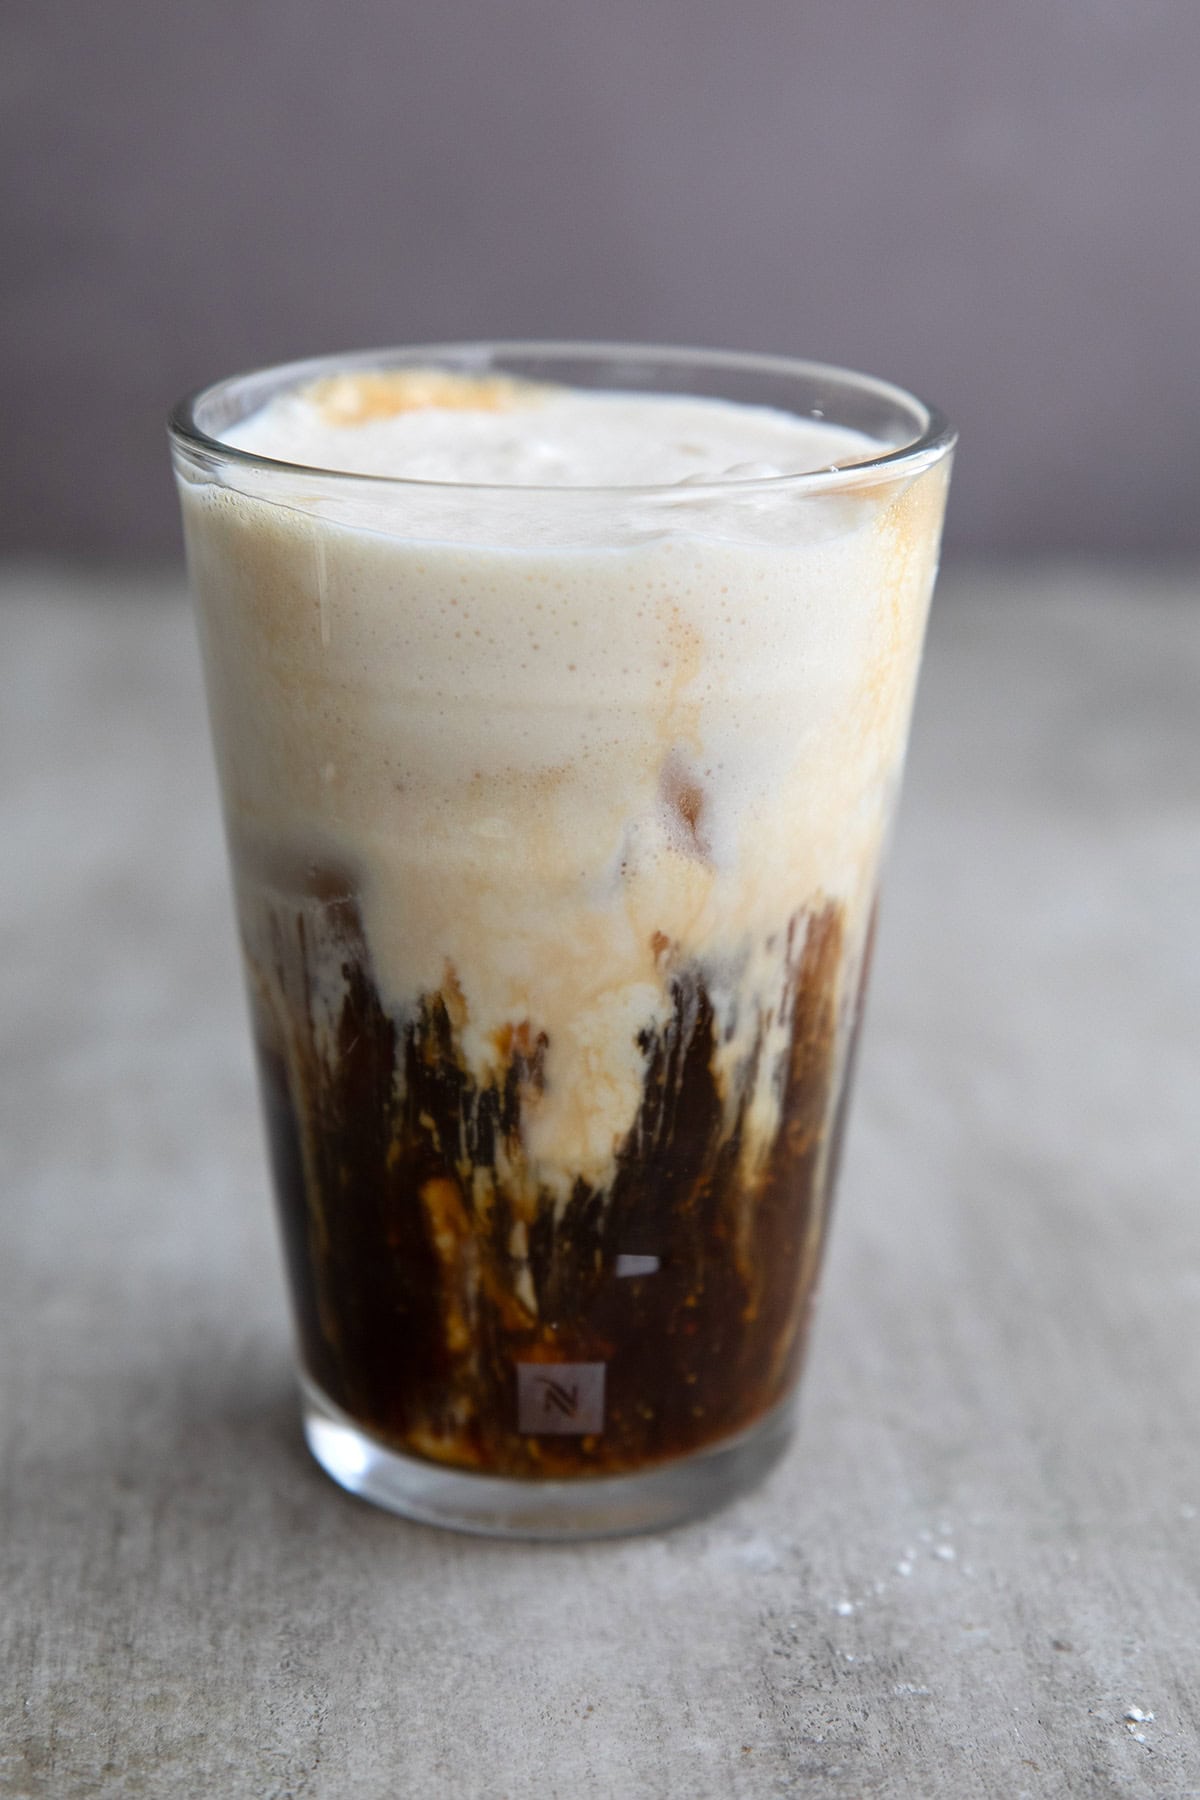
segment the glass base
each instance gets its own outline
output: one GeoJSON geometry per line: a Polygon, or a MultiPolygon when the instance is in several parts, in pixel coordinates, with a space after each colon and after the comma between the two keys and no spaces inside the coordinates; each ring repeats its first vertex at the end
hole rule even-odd
{"type": "Polygon", "coordinates": [[[787,1449],[795,1409],[788,1399],[742,1433],[709,1450],[675,1462],[625,1476],[536,1481],[494,1477],[465,1472],[405,1455],[374,1440],[335,1406],[309,1379],[301,1377],[304,1433],[309,1447],[318,1464],[346,1491],[414,1521],[459,1531],[504,1538],[566,1541],[624,1535],[663,1529],[704,1515],[736,1499],[762,1480],[787,1449]]]}

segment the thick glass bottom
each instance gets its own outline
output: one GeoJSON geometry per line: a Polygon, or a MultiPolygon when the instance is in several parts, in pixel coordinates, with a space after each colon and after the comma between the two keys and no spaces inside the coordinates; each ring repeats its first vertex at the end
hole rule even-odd
{"type": "Polygon", "coordinates": [[[791,1435],[795,1407],[789,1398],[741,1434],[704,1452],[629,1475],[542,1481],[492,1477],[453,1469],[398,1453],[367,1434],[340,1410],[306,1377],[301,1378],[303,1425],[308,1446],[319,1465],[346,1491],[409,1519],[454,1530],[503,1538],[566,1541],[632,1534],[664,1529],[702,1516],[725,1505],[757,1485],[781,1457],[791,1435]]]}

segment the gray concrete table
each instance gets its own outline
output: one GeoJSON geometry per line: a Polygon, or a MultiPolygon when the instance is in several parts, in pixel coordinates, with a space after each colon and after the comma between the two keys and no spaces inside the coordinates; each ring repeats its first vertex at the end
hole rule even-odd
{"type": "Polygon", "coordinates": [[[301,1448],[190,619],[169,585],[10,573],[0,613],[0,1028],[3,1190],[0,1339],[0,1793],[23,1796],[379,1797],[456,1796],[1148,1796],[1200,1796],[1200,609],[1195,578],[1065,572],[948,579],[939,599],[885,914],[855,1116],[798,1445],[765,1488],[723,1515],[663,1537],[565,1549],[471,1541],[407,1525],[342,1496],[301,1448]]]}

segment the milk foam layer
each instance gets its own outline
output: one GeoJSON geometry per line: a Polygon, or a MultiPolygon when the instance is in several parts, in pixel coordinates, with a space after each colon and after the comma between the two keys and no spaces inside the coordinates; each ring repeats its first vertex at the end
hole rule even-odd
{"type": "Polygon", "coordinates": [[[283,395],[228,434],[229,443],[258,455],[312,468],[430,482],[575,487],[621,487],[759,479],[853,463],[877,454],[881,445],[858,433],[764,407],[739,406],[699,397],[575,391],[494,377],[474,378],[408,371],[370,376],[341,376],[283,395]]]}
{"type": "MultiPolygon", "coordinates": [[[[351,378],[275,402],[229,439],[261,456],[382,473],[570,486],[684,481],[678,498],[549,496],[342,491],[313,477],[235,465],[217,483],[183,480],[185,524],[201,612],[215,735],[241,888],[242,925],[256,981],[271,985],[270,909],[320,869],[341,871],[359,894],[373,973],[385,1005],[403,1016],[431,992],[454,992],[471,1074],[485,1081],[520,1028],[546,1038],[545,1089],[524,1117],[528,1188],[566,1195],[579,1178],[602,1190],[637,1113],[645,1067],[639,1036],[670,1018],[673,972],[701,967],[718,1016],[718,1078],[729,1095],[745,1084],[751,1045],[767,1030],[740,1139],[749,1163],[765,1154],[777,1131],[793,922],[835,898],[851,922],[846,988],[853,982],[903,750],[937,548],[946,466],[820,500],[758,476],[861,459],[879,447],[832,426],[723,402],[577,393],[455,380],[414,399],[412,378],[351,378]],[[727,491],[687,489],[733,470],[727,491]]],[[[332,1017],[340,976],[335,958],[327,972],[332,1017]]]]}

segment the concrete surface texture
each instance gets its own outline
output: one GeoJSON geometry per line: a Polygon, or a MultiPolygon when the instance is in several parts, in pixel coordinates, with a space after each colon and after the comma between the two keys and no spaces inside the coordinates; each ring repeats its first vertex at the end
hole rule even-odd
{"type": "Polygon", "coordinates": [[[1039,4],[864,0],[838,5],[766,0],[564,6],[553,1],[211,0],[201,8],[122,0],[118,15],[90,0],[7,0],[0,12],[0,415],[22,451],[7,470],[0,550],[173,554],[177,514],[162,448],[162,413],[186,389],[260,363],[381,344],[495,336],[617,337],[734,346],[850,363],[914,388],[946,410],[964,431],[949,527],[952,541],[983,549],[1200,549],[1194,454],[1200,371],[1194,348],[1200,253],[1194,178],[1200,159],[1200,9],[1193,0],[1044,0],[1039,4]]]}
{"type": "Polygon", "coordinates": [[[565,1549],[478,1542],[409,1526],[343,1497],[302,1451],[190,622],[179,595],[157,584],[14,572],[4,581],[0,768],[0,1154],[5,1202],[0,1223],[0,1793],[29,1800],[218,1794],[229,1800],[392,1800],[396,1796],[664,1800],[779,1795],[1179,1799],[1200,1795],[1200,1330],[1197,729],[1200,623],[1194,577],[1070,570],[948,578],[938,606],[884,916],[853,1126],[798,1444],[766,1487],[721,1516],[663,1537],[565,1549]]]}

